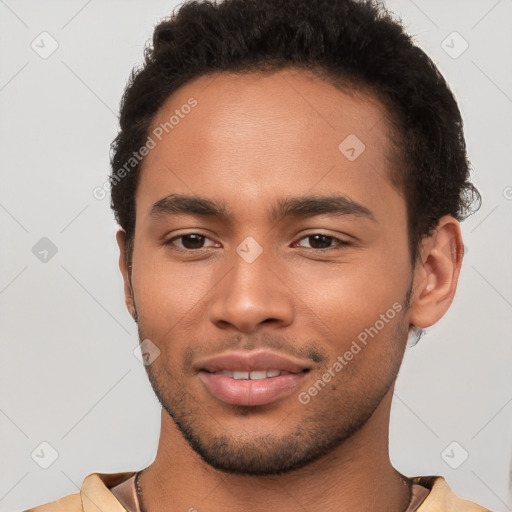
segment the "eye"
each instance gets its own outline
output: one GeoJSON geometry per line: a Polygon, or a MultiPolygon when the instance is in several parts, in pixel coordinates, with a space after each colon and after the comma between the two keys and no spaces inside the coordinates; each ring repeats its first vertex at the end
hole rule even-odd
{"type": "Polygon", "coordinates": [[[308,240],[310,244],[309,248],[322,251],[329,250],[338,250],[342,249],[347,246],[351,245],[350,242],[331,236],[319,233],[310,234],[302,238],[301,240],[308,240]],[[338,247],[332,246],[332,242],[336,243],[338,247]]]}
{"type": "MultiPolygon", "coordinates": [[[[164,242],[164,245],[169,245],[174,247],[179,250],[199,250],[204,248],[205,240],[211,240],[203,234],[197,233],[190,233],[188,234],[180,235],[172,238],[164,242]],[[181,239],[181,246],[177,246],[174,242],[181,239]]],[[[220,244],[213,244],[217,246],[220,244]]]]}
{"type": "MultiPolygon", "coordinates": [[[[347,246],[351,245],[350,242],[340,239],[336,237],[319,233],[314,233],[303,237],[299,240],[307,240],[311,247],[301,246],[299,241],[296,246],[319,251],[340,250],[347,246]]],[[[207,236],[200,233],[190,233],[177,236],[165,241],[163,245],[171,246],[177,250],[190,251],[199,251],[205,248],[205,244],[206,240],[210,240],[207,236]],[[177,244],[177,240],[181,240],[181,244],[177,244]]],[[[209,247],[219,247],[221,244],[214,243],[209,247]]]]}

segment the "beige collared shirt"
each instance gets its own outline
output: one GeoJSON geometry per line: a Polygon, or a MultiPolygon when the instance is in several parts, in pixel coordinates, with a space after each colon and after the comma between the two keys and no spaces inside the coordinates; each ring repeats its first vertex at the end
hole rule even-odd
{"type": "MultiPolygon", "coordinates": [[[[84,479],[80,493],[71,494],[56,501],[29,509],[23,512],[140,512],[138,505],[134,482],[136,471],[117,473],[92,473],[84,479]]],[[[450,488],[444,478],[440,476],[411,477],[413,484],[413,497],[406,512],[492,512],[474,503],[457,497],[450,488]]]]}

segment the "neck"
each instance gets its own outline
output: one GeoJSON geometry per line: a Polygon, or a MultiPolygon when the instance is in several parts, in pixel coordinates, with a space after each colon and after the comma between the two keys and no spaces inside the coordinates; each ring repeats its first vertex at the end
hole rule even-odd
{"type": "Polygon", "coordinates": [[[162,410],[162,427],[158,450],[154,462],[143,471],[140,481],[145,512],[175,511],[222,512],[237,510],[249,510],[253,512],[295,512],[299,510],[321,510],[327,512],[406,511],[411,496],[410,485],[403,476],[393,468],[389,459],[388,446],[389,413],[393,390],[393,386],[364,426],[330,453],[300,469],[281,475],[259,476],[232,475],[214,469],[201,460],[183,438],[170,417],[162,410]]]}

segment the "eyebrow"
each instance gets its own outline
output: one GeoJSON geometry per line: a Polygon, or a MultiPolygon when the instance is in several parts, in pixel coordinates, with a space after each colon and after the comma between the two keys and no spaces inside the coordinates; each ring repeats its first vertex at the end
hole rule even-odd
{"type": "MultiPolygon", "coordinates": [[[[314,195],[310,196],[289,197],[278,200],[272,207],[270,211],[270,219],[273,223],[287,217],[308,218],[323,215],[346,216],[354,216],[366,218],[376,223],[375,215],[368,208],[343,195],[322,196],[314,195]]],[[[178,194],[171,194],[154,203],[151,208],[150,217],[156,219],[172,215],[192,215],[215,218],[228,223],[233,223],[234,215],[228,211],[225,204],[204,197],[178,194]]]]}

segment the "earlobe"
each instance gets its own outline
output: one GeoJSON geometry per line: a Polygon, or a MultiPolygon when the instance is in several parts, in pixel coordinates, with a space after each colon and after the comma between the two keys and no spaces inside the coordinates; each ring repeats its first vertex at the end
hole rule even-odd
{"type": "Polygon", "coordinates": [[[423,240],[420,253],[420,258],[415,268],[413,296],[411,303],[409,320],[412,325],[421,328],[425,328],[434,324],[443,317],[453,300],[457,285],[463,258],[463,245],[459,222],[451,216],[447,215],[441,218],[433,234],[423,240]]]}
{"type": "Polygon", "coordinates": [[[126,253],[126,233],[121,227],[116,234],[116,238],[120,253],[119,256],[119,266],[124,282],[124,289],[125,303],[128,310],[136,322],[137,318],[131,282],[131,269],[127,260],[126,253]]]}

